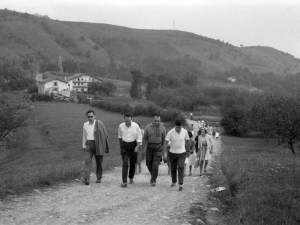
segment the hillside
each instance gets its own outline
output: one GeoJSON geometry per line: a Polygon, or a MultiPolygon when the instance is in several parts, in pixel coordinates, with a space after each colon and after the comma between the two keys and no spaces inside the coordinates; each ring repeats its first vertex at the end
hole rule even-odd
{"type": "Polygon", "coordinates": [[[140,69],[147,74],[154,72],[158,74],[163,73],[169,73],[179,77],[188,72],[200,75],[204,73],[209,75],[218,71],[222,72],[238,66],[249,68],[251,72],[256,73],[272,72],[283,76],[289,73],[300,73],[300,60],[295,58],[291,55],[269,47],[254,46],[250,47],[238,47],[227,43],[191,33],[174,30],[150,30],[134,29],[112,25],[78,22],[68,22],[55,20],[37,15],[33,15],[5,10],[0,10],[0,57],[7,57],[15,55],[24,55],[31,52],[38,52],[44,59],[55,63],[60,55],[63,60],[70,59],[80,62],[89,62],[105,69],[100,76],[121,79],[128,78],[128,70],[135,68],[140,69]]]}

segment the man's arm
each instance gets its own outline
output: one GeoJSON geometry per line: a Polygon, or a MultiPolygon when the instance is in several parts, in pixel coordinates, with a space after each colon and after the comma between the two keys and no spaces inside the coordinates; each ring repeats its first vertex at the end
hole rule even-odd
{"type": "Polygon", "coordinates": [[[147,142],[148,138],[148,129],[146,125],[144,133],[142,140],[142,151],[145,152],[146,150],[147,145],[148,141],[147,142]]]}
{"type": "MultiPolygon", "coordinates": [[[[167,146],[165,138],[166,138],[166,131],[164,126],[163,128],[162,139],[162,143],[163,147],[162,145],[163,151],[163,157],[166,161],[166,146],[167,146]]],[[[168,141],[167,142],[168,144],[168,141]]]]}
{"type": "Polygon", "coordinates": [[[82,143],[83,151],[85,151],[87,138],[86,131],[83,125],[83,136],[82,143]]]}

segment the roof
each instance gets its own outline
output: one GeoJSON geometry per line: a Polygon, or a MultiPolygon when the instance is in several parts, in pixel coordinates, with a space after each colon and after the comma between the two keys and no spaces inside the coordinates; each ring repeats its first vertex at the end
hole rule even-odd
{"type": "Polygon", "coordinates": [[[75,74],[66,78],[67,81],[75,79],[82,76],[89,76],[95,79],[102,81],[102,80],[97,77],[84,73],[79,73],[75,74]]]}
{"type": "Polygon", "coordinates": [[[68,81],[75,79],[82,76],[89,76],[95,79],[102,81],[100,78],[84,73],[63,73],[59,71],[47,71],[43,73],[43,79],[45,76],[47,80],[48,78],[52,77],[52,78],[54,77],[62,79],[68,81]]]}
{"type": "Polygon", "coordinates": [[[45,83],[49,82],[53,80],[58,80],[62,82],[67,83],[67,81],[61,78],[55,77],[52,77],[45,79],[41,81],[38,82],[41,83],[45,83]]]}

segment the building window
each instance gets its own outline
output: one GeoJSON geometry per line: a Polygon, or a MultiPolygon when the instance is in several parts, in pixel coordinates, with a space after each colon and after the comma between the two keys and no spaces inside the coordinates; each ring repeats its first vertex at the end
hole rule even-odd
{"type": "Polygon", "coordinates": [[[78,78],[78,81],[80,81],[80,78],[78,78]]]}
{"type": "Polygon", "coordinates": [[[54,86],[57,86],[57,82],[54,82],[54,86]]]}
{"type": "Polygon", "coordinates": [[[84,88],[82,88],[82,91],[84,91],[84,88]]]}

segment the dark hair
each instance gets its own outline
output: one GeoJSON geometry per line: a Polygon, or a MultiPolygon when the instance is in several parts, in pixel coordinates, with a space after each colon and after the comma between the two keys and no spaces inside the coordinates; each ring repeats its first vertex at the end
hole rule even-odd
{"type": "Polygon", "coordinates": [[[160,117],[160,114],[154,114],[153,118],[154,117],[160,117]]]}
{"type": "Polygon", "coordinates": [[[124,113],[124,118],[127,117],[128,117],[132,118],[132,114],[128,113],[126,113],[125,115],[124,113]]]}
{"type": "Polygon", "coordinates": [[[191,131],[188,131],[189,138],[192,138],[193,135],[191,131]]]}
{"type": "Polygon", "coordinates": [[[93,113],[95,116],[95,112],[92,110],[88,110],[86,113],[87,116],[89,113],[93,113]]]}
{"type": "Polygon", "coordinates": [[[182,121],[180,120],[175,120],[175,126],[182,126],[182,121]]]}

